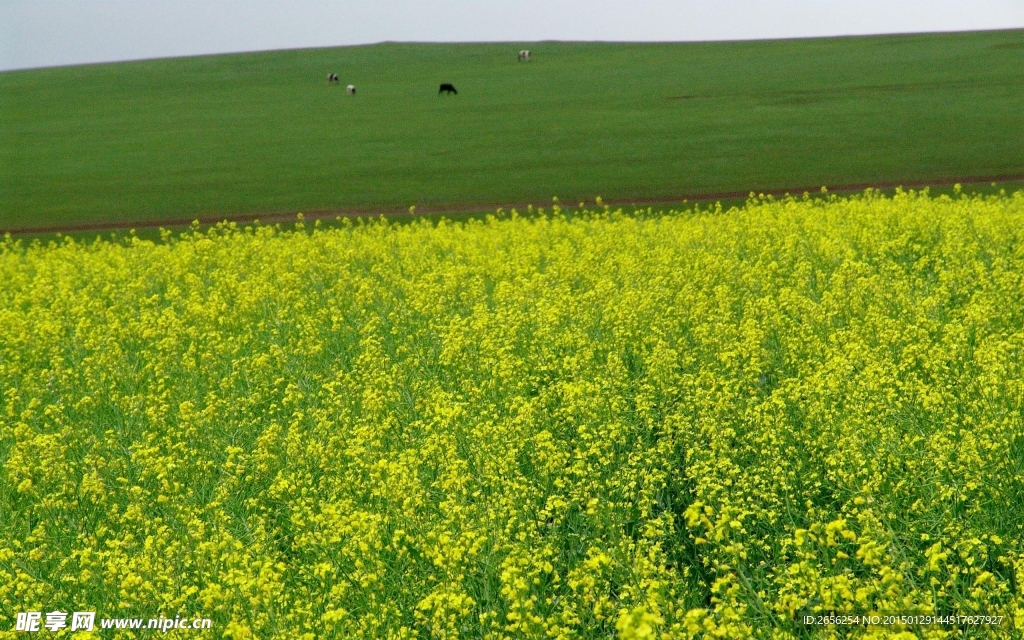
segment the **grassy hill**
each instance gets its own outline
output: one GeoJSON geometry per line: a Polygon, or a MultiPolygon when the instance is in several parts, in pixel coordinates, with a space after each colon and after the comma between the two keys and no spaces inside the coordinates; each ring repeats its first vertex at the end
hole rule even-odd
{"type": "Polygon", "coordinates": [[[516,63],[519,44],[397,44],[174,59],[0,73],[0,228],[321,210],[546,202],[555,194],[570,202],[599,195],[614,200],[664,198],[702,192],[1024,174],[1024,30],[992,32],[727,43],[648,44],[534,43],[532,63],[516,63]],[[455,83],[459,96],[437,96],[440,82],[455,83]],[[326,86],[326,73],[339,73],[341,86],[326,86]],[[348,82],[359,86],[355,98],[344,94],[348,82]]]}

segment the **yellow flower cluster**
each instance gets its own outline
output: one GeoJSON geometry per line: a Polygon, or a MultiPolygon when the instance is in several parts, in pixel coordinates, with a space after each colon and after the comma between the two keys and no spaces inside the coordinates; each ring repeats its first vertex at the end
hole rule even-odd
{"type": "Polygon", "coordinates": [[[853,198],[752,198],[744,208],[672,212],[552,210],[466,222],[296,224],[296,228],[224,225],[146,240],[21,242],[7,238],[0,251],[0,637],[11,637],[16,611],[97,611],[97,617],[198,616],[213,618],[215,635],[233,638],[605,638],[1010,637],[1024,626],[1024,195],[982,198],[899,192],[890,198],[870,192],[853,198]],[[804,616],[910,614],[1003,616],[1002,626],[914,625],[808,626],[804,616]]]}

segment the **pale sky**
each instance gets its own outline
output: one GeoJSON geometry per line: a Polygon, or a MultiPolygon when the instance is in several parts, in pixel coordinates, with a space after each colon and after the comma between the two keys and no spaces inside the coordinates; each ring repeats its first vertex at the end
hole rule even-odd
{"type": "Polygon", "coordinates": [[[515,0],[189,0],[0,0],[0,70],[97,62],[216,53],[362,44],[384,41],[534,41],[543,40],[668,41],[721,40],[1015,28],[1024,27],[1024,0],[515,0]]]}

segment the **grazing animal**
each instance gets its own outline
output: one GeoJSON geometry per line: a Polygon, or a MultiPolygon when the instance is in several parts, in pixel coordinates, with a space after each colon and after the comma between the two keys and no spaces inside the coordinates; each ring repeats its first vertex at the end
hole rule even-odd
{"type": "Polygon", "coordinates": [[[339,82],[339,78],[337,74],[331,73],[327,75],[327,80],[328,84],[336,84],[339,82]]]}
{"type": "Polygon", "coordinates": [[[521,50],[518,55],[518,62],[525,62],[523,61],[530,62],[530,50],[521,50]]]}
{"type": "Polygon", "coordinates": [[[356,89],[355,85],[349,84],[351,85],[348,85],[346,90],[347,90],[348,95],[355,95],[356,91],[356,89]]]}
{"type": "Polygon", "coordinates": [[[453,84],[448,83],[444,83],[440,85],[438,96],[442,93],[451,94],[459,94],[453,84]]]}

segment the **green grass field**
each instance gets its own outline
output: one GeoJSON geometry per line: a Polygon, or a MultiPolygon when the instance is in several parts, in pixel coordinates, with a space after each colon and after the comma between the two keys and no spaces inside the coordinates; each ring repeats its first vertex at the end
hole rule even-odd
{"type": "Polygon", "coordinates": [[[596,197],[625,202],[710,192],[1024,174],[1024,31],[700,44],[531,44],[532,63],[516,63],[519,44],[399,44],[203,57],[0,73],[0,229],[290,212],[425,207],[465,207],[548,202],[555,194],[570,202],[596,197]],[[438,97],[438,83],[454,82],[459,96],[438,97]],[[326,86],[326,73],[338,72],[342,86],[326,86]],[[347,82],[358,86],[355,98],[345,95],[347,82]]]}

